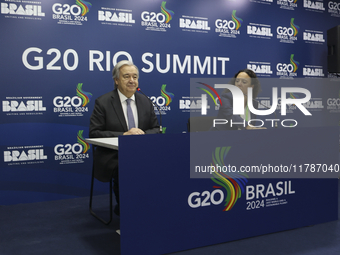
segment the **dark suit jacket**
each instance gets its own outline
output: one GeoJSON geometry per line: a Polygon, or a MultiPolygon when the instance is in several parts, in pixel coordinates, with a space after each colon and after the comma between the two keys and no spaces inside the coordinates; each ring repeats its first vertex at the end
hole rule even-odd
{"type": "MultiPolygon", "coordinates": [[[[221,105],[217,116],[216,119],[224,119],[228,120],[228,124],[221,124],[211,128],[212,131],[225,130],[232,130],[245,129],[245,127],[241,124],[234,124],[230,127],[231,119],[233,123],[239,122],[243,123],[244,119],[239,115],[233,115],[233,97],[230,91],[225,93],[221,94],[221,98],[222,106],[221,105]]],[[[255,100],[254,102],[253,100],[254,106],[257,110],[258,104],[255,100]]],[[[251,119],[256,119],[256,115],[255,115],[251,113],[251,119]]],[[[245,126],[247,126],[247,122],[245,122],[245,126]]],[[[250,123],[253,124],[254,126],[254,123],[250,123]]]]}
{"type": "MultiPolygon", "coordinates": [[[[117,137],[128,131],[127,123],[126,122],[117,89],[103,95],[96,99],[94,109],[90,119],[90,124],[89,137],[92,138],[117,137]]],[[[94,152],[94,159],[95,178],[101,181],[106,182],[110,181],[113,177],[118,177],[118,151],[98,146],[94,152]]],[[[135,93],[135,99],[138,115],[138,128],[142,129],[147,134],[152,134],[159,133],[159,126],[157,118],[154,112],[153,106],[150,100],[145,96],[139,93],[135,93]]]]}

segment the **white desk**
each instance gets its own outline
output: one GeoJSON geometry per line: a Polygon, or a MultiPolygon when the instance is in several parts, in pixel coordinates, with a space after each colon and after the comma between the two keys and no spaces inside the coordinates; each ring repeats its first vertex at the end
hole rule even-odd
{"type": "Polygon", "coordinates": [[[85,141],[91,144],[108,148],[116,150],[118,150],[118,137],[111,137],[109,138],[89,138],[85,139],[85,141]]]}

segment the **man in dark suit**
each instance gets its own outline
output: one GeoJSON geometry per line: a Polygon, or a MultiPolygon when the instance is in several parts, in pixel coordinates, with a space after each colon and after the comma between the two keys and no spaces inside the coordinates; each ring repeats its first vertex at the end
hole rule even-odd
{"type": "MultiPolygon", "coordinates": [[[[154,112],[152,102],[145,96],[135,92],[138,87],[138,82],[139,74],[138,69],[131,61],[123,60],[116,64],[112,73],[116,88],[112,91],[103,95],[96,99],[94,109],[90,119],[90,125],[89,138],[116,137],[122,135],[133,135],[152,134],[159,133],[159,126],[157,118],[154,112]]],[[[119,215],[119,194],[118,171],[118,151],[101,147],[97,147],[94,153],[94,174],[96,179],[103,182],[109,182],[113,177],[114,187],[114,191],[117,202],[114,212],[119,215]]]]}

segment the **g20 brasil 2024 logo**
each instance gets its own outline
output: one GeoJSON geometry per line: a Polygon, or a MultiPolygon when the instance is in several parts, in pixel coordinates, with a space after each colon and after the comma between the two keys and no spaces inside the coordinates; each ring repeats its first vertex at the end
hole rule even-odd
{"type": "Polygon", "coordinates": [[[164,96],[165,102],[165,106],[169,106],[169,105],[172,101],[174,97],[174,94],[170,92],[167,92],[166,89],[166,84],[163,84],[161,88],[161,94],[163,98],[164,96]]]}
{"type": "Polygon", "coordinates": [[[76,90],[76,96],[56,96],[53,100],[54,107],[53,111],[56,113],[59,113],[59,116],[83,116],[84,112],[88,112],[88,107],[85,106],[91,101],[92,95],[90,92],[86,92],[82,89],[83,83],[78,83],[76,90]]]}
{"type": "MultiPolygon", "coordinates": [[[[219,189],[223,187],[226,192],[225,203],[224,205],[225,207],[223,211],[228,211],[233,208],[233,207],[237,201],[241,196],[244,193],[246,184],[248,181],[248,177],[246,173],[236,173],[231,172],[227,174],[222,172],[216,171],[212,173],[213,177],[211,179],[219,186],[214,186],[214,188],[219,189]]],[[[219,166],[226,166],[225,161],[227,155],[231,148],[231,146],[226,147],[217,147],[212,155],[212,161],[214,161],[210,164],[216,168],[219,166]]]]}
{"type": "Polygon", "coordinates": [[[236,10],[233,10],[232,15],[232,19],[235,23],[236,27],[235,26],[235,30],[239,30],[243,22],[243,21],[242,19],[237,17],[236,14],[236,10]]]}
{"type": "Polygon", "coordinates": [[[84,154],[90,149],[90,145],[87,143],[83,137],[83,130],[79,130],[77,135],[77,139],[78,143],[82,145],[83,149],[82,153],[84,154]]]}
{"type": "Polygon", "coordinates": [[[158,105],[160,111],[167,111],[171,110],[170,106],[169,106],[172,101],[174,97],[174,94],[170,92],[166,91],[166,84],[163,84],[161,88],[161,96],[151,96],[150,99],[154,105],[156,105],[155,109],[156,111],[158,105]]]}
{"type": "Polygon", "coordinates": [[[245,192],[248,175],[245,173],[241,173],[229,171],[220,170],[228,167],[225,162],[227,155],[231,148],[231,146],[226,147],[217,147],[212,154],[212,162],[210,168],[215,170],[210,172],[212,175],[211,180],[217,184],[213,186],[214,190],[211,192],[207,191],[207,190],[201,193],[199,192],[192,192],[188,197],[188,205],[192,208],[196,208],[208,206],[212,205],[221,205],[224,201],[224,207],[223,211],[227,211],[231,210],[243,193],[245,192]],[[224,187],[225,192],[221,191],[224,187]]]}
{"type": "Polygon", "coordinates": [[[76,4],[81,7],[82,10],[81,15],[81,16],[85,16],[90,10],[90,9],[92,6],[92,4],[86,1],[80,0],[76,0],[76,4]]]}
{"type": "Polygon", "coordinates": [[[291,17],[290,25],[293,30],[293,32],[292,36],[297,36],[298,32],[300,29],[300,27],[295,24],[294,25],[294,20],[296,19],[292,18],[291,17]]]}
{"type": "Polygon", "coordinates": [[[76,91],[77,92],[77,96],[81,98],[82,100],[82,107],[84,107],[89,103],[91,98],[92,98],[92,94],[90,92],[86,92],[82,90],[82,87],[83,83],[78,83],[76,91]]]}
{"type": "Polygon", "coordinates": [[[67,164],[80,163],[84,163],[84,159],[88,159],[89,158],[89,154],[88,152],[90,148],[90,146],[85,140],[83,137],[83,130],[79,130],[77,134],[77,143],[57,144],[54,148],[54,152],[55,154],[54,159],[60,163],[58,164],[67,164]]]}
{"type": "Polygon", "coordinates": [[[163,1],[161,5],[161,11],[165,16],[166,20],[165,18],[165,23],[169,23],[172,19],[173,14],[174,16],[174,12],[166,8],[166,1],[163,1]]]}

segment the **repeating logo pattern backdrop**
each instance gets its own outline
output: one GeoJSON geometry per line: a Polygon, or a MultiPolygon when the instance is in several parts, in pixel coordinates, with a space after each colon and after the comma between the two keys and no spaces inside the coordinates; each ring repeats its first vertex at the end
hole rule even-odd
{"type": "MultiPolygon", "coordinates": [[[[3,135],[0,144],[1,154],[0,187],[0,204],[32,202],[88,195],[92,158],[91,148],[83,139],[87,137],[89,121],[95,98],[113,89],[111,71],[115,63],[123,59],[131,59],[140,69],[140,87],[160,109],[165,133],[180,133],[186,130],[186,124],[192,110],[200,108],[198,100],[190,97],[190,78],[215,78],[230,77],[239,70],[245,68],[253,69],[260,78],[274,78],[289,79],[304,78],[314,80],[327,77],[327,52],[326,31],[340,23],[340,1],[305,1],[301,0],[275,1],[254,0],[216,1],[181,1],[177,0],[163,1],[115,1],[51,0],[30,2],[23,0],[1,0],[0,21],[2,25],[0,58],[2,63],[1,74],[1,108],[0,129],[3,135]]],[[[339,93],[338,82],[334,78],[334,86],[329,90],[324,87],[317,89],[313,86],[312,97],[313,105],[322,105],[319,111],[329,114],[339,114],[339,93]],[[318,95],[313,95],[313,91],[317,91],[318,95]]],[[[270,100],[271,86],[263,88],[262,101],[270,100]]],[[[314,122],[322,122],[324,117],[315,109],[314,122]]],[[[105,186],[99,186],[97,192],[103,192],[105,186]]]]}

